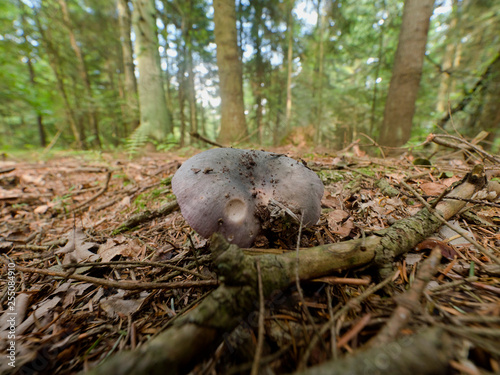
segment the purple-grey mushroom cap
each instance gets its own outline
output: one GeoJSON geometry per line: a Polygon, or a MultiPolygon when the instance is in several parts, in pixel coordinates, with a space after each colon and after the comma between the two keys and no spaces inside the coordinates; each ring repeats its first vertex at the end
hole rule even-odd
{"type": "Polygon", "coordinates": [[[304,226],[317,224],[321,211],[321,200],[324,188],[320,179],[314,172],[295,160],[283,155],[261,151],[226,148],[206,150],[185,161],[172,178],[172,188],[184,217],[188,224],[203,237],[207,238],[215,232],[219,232],[230,242],[242,247],[250,247],[259,233],[261,224],[256,214],[258,207],[267,206],[272,198],[297,213],[303,213],[302,221],[304,226]]]}

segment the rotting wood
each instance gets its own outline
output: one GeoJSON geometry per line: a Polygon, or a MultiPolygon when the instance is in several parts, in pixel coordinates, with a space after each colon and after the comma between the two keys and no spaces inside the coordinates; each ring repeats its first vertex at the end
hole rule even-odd
{"type": "MultiPolygon", "coordinates": [[[[284,289],[295,282],[296,253],[273,255],[248,256],[237,246],[228,244],[221,236],[214,234],[211,239],[211,248],[214,258],[214,263],[223,283],[209,295],[195,308],[179,319],[169,328],[135,351],[127,351],[119,353],[88,373],[94,375],[113,373],[118,375],[143,373],[154,374],[178,374],[187,372],[209,352],[210,348],[216,347],[238,324],[249,319],[255,307],[255,302],[258,298],[258,285],[256,267],[257,258],[260,263],[264,294],[274,304],[278,303],[284,289]]],[[[371,264],[379,268],[387,268],[395,258],[407,252],[438,229],[442,223],[430,212],[425,207],[416,215],[398,222],[391,227],[366,238],[311,248],[299,252],[299,276],[302,281],[327,275],[335,271],[350,269],[371,264]]],[[[469,198],[484,185],[484,177],[472,173],[448,195],[454,197],[469,198]]],[[[465,206],[465,202],[445,198],[434,208],[446,219],[451,218],[465,206]]],[[[422,346],[422,356],[427,355],[439,356],[438,351],[439,342],[432,341],[424,334],[415,338],[423,337],[426,344],[422,346]],[[425,349],[437,344],[430,352],[425,349]]],[[[395,361],[397,366],[401,361],[395,361]]]]}

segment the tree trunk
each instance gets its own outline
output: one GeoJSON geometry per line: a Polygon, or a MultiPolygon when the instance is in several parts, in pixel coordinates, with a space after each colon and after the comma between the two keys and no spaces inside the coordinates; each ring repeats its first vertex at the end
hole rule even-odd
{"type": "Polygon", "coordinates": [[[122,53],[124,84],[125,114],[124,114],[126,118],[125,127],[127,131],[132,131],[139,124],[138,111],[137,82],[134,70],[133,54],[131,38],[131,15],[127,0],[117,0],[117,7],[120,35],[120,41],[122,53]]]}
{"type": "Polygon", "coordinates": [[[55,46],[53,45],[50,34],[50,29],[44,30],[40,22],[40,15],[36,13],[34,19],[37,25],[38,32],[39,32],[48,57],[49,64],[55,76],[58,90],[63,100],[65,113],[76,143],[77,149],[83,149],[85,145],[84,142],[84,137],[80,135],[84,133],[77,122],[75,114],[72,108],[67,95],[62,75],[60,71],[60,60],[55,46]]]}
{"type": "MultiPolygon", "coordinates": [[[[25,15],[24,3],[20,0],[18,0],[18,5],[21,10],[21,23],[23,31],[23,42],[26,49],[26,56],[29,75],[31,85],[35,88],[36,84],[35,73],[31,56],[31,45],[28,40],[26,34],[28,26],[25,15]]],[[[37,127],[39,136],[40,146],[42,147],[46,147],[46,136],[41,113],[37,105],[35,108],[37,120],[37,127]]]]}
{"type": "MultiPolygon", "coordinates": [[[[191,41],[191,27],[187,28],[186,43],[186,61],[188,77],[187,78],[187,85],[189,109],[190,129],[190,133],[199,133],[198,124],[196,102],[195,81],[194,77],[193,64],[193,59],[191,41]]],[[[192,142],[195,139],[191,139],[192,142]]]]}
{"type": "Polygon", "coordinates": [[[260,0],[255,0],[251,3],[255,11],[254,20],[252,24],[251,33],[252,39],[254,40],[255,60],[254,70],[255,74],[253,76],[252,89],[255,102],[255,126],[257,130],[258,142],[262,145],[264,136],[263,121],[263,88],[265,84],[264,79],[264,73],[263,58],[261,49],[262,45],[262,34],[260,33],[262,21],[263,5],[260,0]]]}
{"type": "Polygon", "coordinates": [[[413,117],[415,112],[415,105],[421,78],[430,19],[433,11],[434,0],[406,0],[404,7],[398,45],[393,68],[393,72],[385,105],[384,118],[381,130],[379,143],[384,146],[398,147],[404,145],[410,138],[413,117]]]}
{"type": "MultiPolygon", "coordinates": [[[[384,43],[385,25],[385,21],[380,27],[379,43],[378,48],[378,59],[375,73],[374,82],[372,102],[371,108],[370,125],[370,129],[369,133],[372,137],[375,127],[376,117],[376,113],[378,97],[378,83],[377,81],[379,77],[380,69],[383,63],[382,61],[384,57],[384,43]]],[[[386,0],[382,0],[382,10],[385,11],[387,7],[386,0]]]]}
{"type": "Polygon", "coordinates": [[[291,123],[292,99],[292,82],[293,60],[293,16],[292,12],[294,5],[294,0],[288,0],[287,5],[288,5],[287,14],[287,37],[288,41],[287,60],[287,84],[286,91],[287,95],[286,100],[285,123],[285,134],[287,134],[290,129],[291,123]]]}
{"type": "Polygon", "coordinates": [[[321,12],[321,8],[318,6],[319,11],[318,15],[319,29],[319,37],[318,58],[317,87],[318,101],[316,117],[314,140],[315,145],[319,145],[321,142],[321,137],[323,110],[323,81],[324,59],[324,42],[325,24],[326,20],[325,11],[321,12]]]}
{"type": "Polygon", "coordinates": [[[140,126],[145,132],[149,136],[157,140],[163,140],[167,134],[172,132],[172,125],[169,121],[160,63],[160,59],[158,49],[158,40],[156,28],[156,12],[154,0],[133,0],[133,26],[136,37],[135,46],[139,72],[138,87],[140,111],[140,126]]]}
{"type": "MultiPolygon", "coordinates": [[[[449,89],[451,77],[451,72],[455,58],[455,54],[457,50],[456,44],[449,42],[446,47],[441,69],[441,79],[437,98],[436,111],[442,113],[448,110],[448,99],[450,91],[449,89]]],[[[454,0],[452,5],[453,7],[451,19],[447,33],[447,38],[450,38],[457,25],[457,9],[458,5],[457,0],[454,0]]]]}
{"type": "Polygon", "coordinates": [[[478,122],[480,129],[487,131],[489,134],[487,140],[493,142],[499,133],[500,125],[500,63],[500,53],[491,66],[489,81],[486,83],[485,88],[484,105],[480,107],[482,109],[479,115],[478,122]]]}
{"type": "MultiPolygon", "coordinates": [[[[180,130],[180,139],[179,143],[180,147],[184,147],[186,143],[186,122],[184,110],[185,104],[185,78],[184,74],[185,72],[184,63],[180,62],[179,67],[177,78],[179,86],[178,93],[179,108],[180,130]]],[[[183,52],[182,47],[178,47],[182,50],[177,53],[182,56],[183,52]]],[[[181,44],[179,42],[178,46],[181,44]]]]}
{"type": "Polygon", "coordinates": [[[235,6],[234,0],[214,0],[213,5],[214,9],[215,35],[215,41],[217,45],[217,63],[219,71],[221,103],[221,126],[218,143],[229,144],[244,138],[248,135],[245,119],[243,97],[242,68],[242,64],[239,58],[239,54],[237,42],[236,17],[235,6]]]}
{"type": "Polygon", "coordinates": [[[93,96],[89,77],[82,52],[77,42],[73,31],[72,24],[67,6],[66,0],[59,0],[59,4],[61,9],[65,26],[67,30],[71,45],[77,59],[77,69],[85,89],[86,95],[87,96],[85,105],[91,130],[93,131],[95,145],[101,148],[101,145],[99,133],[97,113],[93,101],[93,96]]]}

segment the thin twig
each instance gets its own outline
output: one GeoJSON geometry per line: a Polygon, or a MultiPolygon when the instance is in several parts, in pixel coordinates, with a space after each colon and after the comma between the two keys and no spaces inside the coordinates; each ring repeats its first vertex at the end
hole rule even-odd
{"type": "Polygon", "coordinates": [[[190,135],[191,136],[194,138],[198,139],[208,144],[222,148],[227,147],[221,144],[210,140],[204,137],[198,133],[196,132],[191,132],[190,135]]]}
{"type": "Polygon", "coordinates": [[[366,291],[362,293],[358,296],[349,300],[327,323],[323,325],[319,331],[319,335],[315,335],[311,340],[308,347],[304,353],[299,364],[298,368],[305,368],[313,349],[317,344],[318,340],[332,327],[336,324],[337,320],[351,309],[359,305],[361,302],[380,289],[381,289],[391,282],[393,278],[397,271],[391,274],[381,282],[366,289],[366,291]]]}
{"type": "MultiPolygon", "coordinates": [[[[445,134],[431,134],[428,138],[436,143],[440,143],[435,141],[440,138],[451,139],[466,145],[475,151],[479,154],[484,158],[489,160],[497,164],[500,164],[500,159],[490,154],[479,147],[459,137],[451,135],[445,134]]],[[[449,147],[454,147],[450,143],[445,145],[449,147]]],[[[461,148],[459,143],[454,148],[461,148]]]]}
{"type": "MultiPolygon", "coordinates": [[[[334,327],[333,324],[330,328],[330,332],[331,348],[332,359],[337,359],[338,355],[337,346],[336,341],[337,343],[336,336],[334,327]]],[[[331,298],[332,289],[331,285],[328,285],[326,289],[327,300],[328,306],[328,311],[330,319],[331,320],[333,320],[334,315],[332,305],[332,296],[331,298]]]]}
{"type": "Polygon", "coordinates": [[[259,300],[259,306],[258,329],[258,335],[257,344],[252,367],[251,375],[258,375],[262,353],[264,338],[264,314],[265,310],[262,277],[260,265],[260,261],[258,258],[256,261],[256,266],[258,282],[259,300]]]}
{"type": "Polygon", "coordinates": [[[92,262],[74,263],[66,264],[62,265],[63,268],[68,269],[73,268],[96,267],[118,266],[129,267],[159,267],[166,268],[185,273],[187,273],[205,280],[211,279],[210,277],[194,271],[181,267],[161,262],[155,262],[147,261],[149,262],[125,261],[111,261],[109,262],[98,262],[100,263],[92,262]]]}
{"type": "Polygon", "coordinates": [[[94,195],[84,202],[81,203],[72,209],[73,212],[80,210],[84,207],[88,205],[102,195],[108,189],[109,183],[110,180],[113,172],[112,171],[108,171],[106,175],[106,180],[105,178],[104,186],[94,195]]]}
{"type": "MultiPolygon", "coordinates": [[[[195,287],[201,287],[218,285],[218,280],[213,280],[185,281],[181,282],[160,283],[152,282],[139,282],[126,280],[116,281],[107,280],[89,276],[53,271],[44,269],[24,267],[15,265],[15,269],[21,272],[33,273],[50,276],[81,281],[112,288],[127,290],[138,290],[161,289],[173,289],[195,287]]],[[[6,265],[10,262],[4,258],[0,258],[0,261],[6,265]]]]}
{"type": "Polygon", "coordinates": [[[437,245],[432,251],[429,257],[424,261],[410,290],[395,300],[398,305],[385,325],[374,338],[370,341],[368,345],[373,346],[383,345],[393,341],[399,332],[409,320],[413,312],[419,309],[420,305],[419,300],[426,286],[432,277],[436,273],[441,257],[441,248],[437,245]]]}
{"type": "MultiPolygon", "coordinates": [[[[303,217],[303,213],[300,216],[300,222],[297,242],[296,249],[296,259],[295,278],[295,282],[296,286],[302,306],[307,318],[309,321],[316,335],[315,337],[319,337],[324,347],[326,348],[326,345],[323,339],[322,335],[320,336],[318,329],[311,314],[305,301],[304,295],[302,289],[300,285],[299,266],[299,256],[300,242],[302,233],[303,217]]],[[[303,364],[305,369],[307,362],[303,364]]]]}
{"type": "Polygon", "coordinates": [[[465,239],[474,245],[480,252],[488,257],[498,264],[500,264],[500,259],[495,255],[488,249],[479,244],[479,243],[469,236],[469,233],[461,228],[451,224],[442,217],[437,211],[432,208],[428,202],[424,200],[418,192],[412,187],[408,184],[401,180],[401,184],[413,194],[427,209],[431,213],[440,221],[445,225],[454,231],[459,234],[465,239]]]}

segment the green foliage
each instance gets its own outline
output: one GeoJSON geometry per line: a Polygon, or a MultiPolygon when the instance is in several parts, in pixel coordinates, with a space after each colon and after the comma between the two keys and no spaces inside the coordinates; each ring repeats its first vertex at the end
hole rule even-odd
{"type": "MultiPolygon", "coordinates": [[[[68,7],[70,23],[64,22],[59,1],[34,1],[0,0],[0,141],[1,150],[34,149],[41,146],[41,135],[37,126],[41,121],[47,143],[61,130],[56,147],[67,148],[77,146],[73,126],[77,126],[85,148],[95,147],[97,135],[91,125],[91,109],[95,110],[101,140],[108,149],[124,147],[131,156],[151,141],[162,152],[178,146],[183,132],[188,145],[191,128],[188,80],[188,57],[192,58],[195,89],[195,110],[200,134],[215,140],[218,132],[218,85],[211,2],[204,0],[156,0],[159,40],[164,86],[168,94],[167,104],[175,131],[162,140],[151,140],[148,136],[151,130],[128,123],[124,90],[124,70],[115,2],[65,0],[68,7]],[[68,29],[71,29],[82,54],[91,89],[88,94],[68,29]]],[[[397,46],[403,6],[403,0],[347,0],[313,2],[294,0],[293,25],[287,25],[288,1],[239,1],[237,17],[244,70],[244,90],[249,132],[254,136],[247,141],[267,146],[280,143],[294,128],[314,129],[320,126],[319,139],[323,145],[338,149],[346,146],[363,133],[376,140],[383,119],[385,100],[392,72],[393,60],[397,46]],[[290,26],[293,30],[292,119],[288,130],[285,123],[288,39],[286,29],[290,26]],[[323,52],[320,70],[320,46],[323,52]]],[[[446,106],[453,107],[472,89],[500,48],[500,3],[490,0],[478,2],[437,2],[430,28],[425,62],[410,145],[418,145],[447,111],[437,110],[440,86],[449,78],[445,99],[446,106]],[[454,65],[445,72],[443,66],[451,53],[454,65]]],[[[477,90],[466,109],[453,115],[453,127],[463,134],[474,136],[489,95],[487,90],[477,90]]],[[[492,147],[500,148],[500,139],[490,138],[492,147]]]]}
{"type": "Polygon", "coordinates": [[[138,151],[144,147],[148,141],[149,137],[147,129],[143,126],[139,126],[130,136],[126,141],[125,148],[130,157],[138,153],[138,151]]]}

